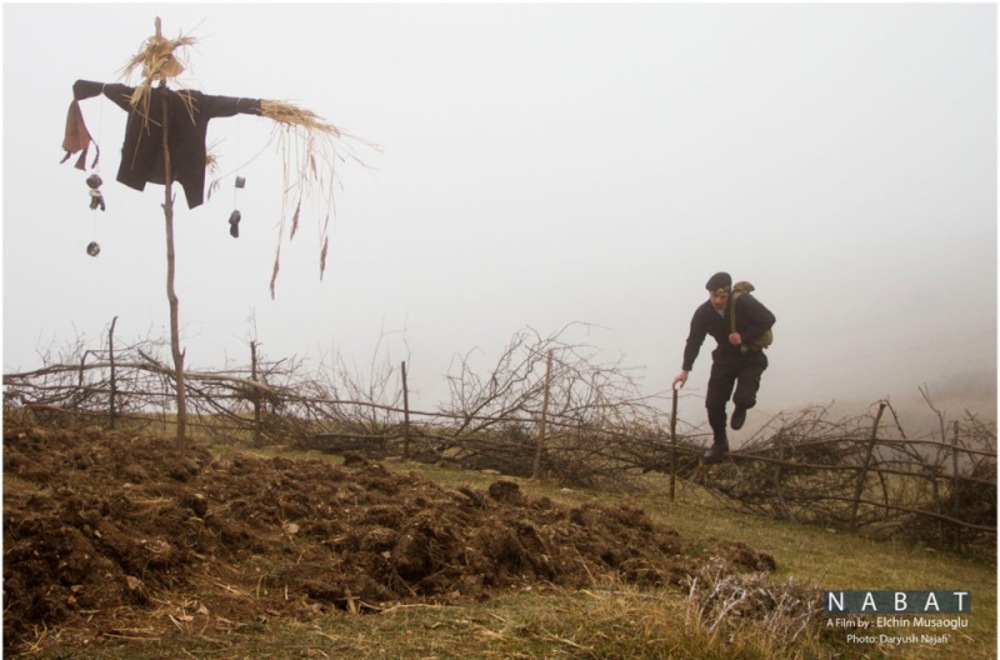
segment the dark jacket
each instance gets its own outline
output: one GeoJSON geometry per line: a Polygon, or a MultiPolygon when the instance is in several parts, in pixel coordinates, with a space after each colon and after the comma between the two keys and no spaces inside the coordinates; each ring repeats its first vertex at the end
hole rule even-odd
{"type": "MultiPolygon", "coordinates": [[[[707,299],[706,302],[699,306],[692,317],[689,334],[685,346],[682,369],[686,371],[691,370],[707,335],[711,335],[717,342],[718,346],[713,352],[713,360],[729,362],[737,360],[745,355],[738,346],[730,345],[728,338],[730,331],[729,307],[728,303],[722,316],[707,299]]],[[[751,344],[773,326],[776,317],[752,295],[742,295],[736,301],[736,330],[740,335],[744,344],[751,344]]]]}
{"type": "Polygon", "coordinates": [[[183,186],[189,209],[203,204],[207,153],[206,140],[208,122],[213,118],[234,116],[238,113],[261,115],[260,100],[207,95],[201,92],[189,90],[175,91],[162,87],[152,87],[147,118],[129,103],[135,89],[127,85],[78,80],[73,87],[75,101],[103,94],[128,113],[128,117],[117,181],[142,192],[147,182],[165,184],[163,145],[163,97],[167,98],[168,126],[168,144],[172,178],[183,186]]]}

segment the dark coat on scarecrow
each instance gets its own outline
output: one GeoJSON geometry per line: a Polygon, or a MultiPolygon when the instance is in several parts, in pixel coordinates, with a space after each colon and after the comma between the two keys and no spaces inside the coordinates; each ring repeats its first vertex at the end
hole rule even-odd
{"type": "Polygon", "coordinates": [[[163,99],[166,98],[168,119],[168,144],[172,178],[183,186],[189,209],[203,204],[207,158],[206,139],[208,123],[212,118],[233,116],[239,113],[261,115],[261,101],[256,99],[215,96],[192,90],[173,91],[161,85],[150,88],[148,103],[132,105],[136,88],[120,84],[79,80],[73,85],[74,99],[68,115],[64,148],[68,151],[65,160],[74,152],[84,150],[75,166],[82,169],[90,136],[85,127],[78,106],[78,101],[102,94],[128,113],[128,117],[117,180],[133,189],[143,191],[146,183],[165,184],[163,145],[163,99]]]}

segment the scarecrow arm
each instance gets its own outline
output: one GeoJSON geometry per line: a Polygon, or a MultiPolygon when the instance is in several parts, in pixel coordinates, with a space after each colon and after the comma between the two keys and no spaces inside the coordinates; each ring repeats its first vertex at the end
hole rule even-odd
{"type": "Polygon", "coordinates": [[[107,98],[126,111],[131,111],[130,99],[136,89],[119,83],[105,83],[83,80],[77,80],[73,86],[74,100],[78,101],[93,97],[103,93],[107,98]]]}
{"type": "Polygon", "coordinates": [[[191,92],[192,96],[196,96],[203,111],[208,118],[229,117],[239,114],[262,115],[261,99],[241,98],[222,96],[203,95],[196,92],[191,92]]]}
{"type": "MultiPolygon", "coordinates": [[[[195,99],[199,108],[208,118],[219,117],[229,117],[240,113],[256,115],[262,115],[261,100],[257,99],[207,95],[199,92],[180,92],[195,99]]],[[[103,93],[110,100],[127,112],[133,110],[131,100],[135,93],[135,88],[126,85],[115,83],[103,83],[95,81],[77,80],[73,86],[74,100],[78,101],[93,97],[103,93]]]]}

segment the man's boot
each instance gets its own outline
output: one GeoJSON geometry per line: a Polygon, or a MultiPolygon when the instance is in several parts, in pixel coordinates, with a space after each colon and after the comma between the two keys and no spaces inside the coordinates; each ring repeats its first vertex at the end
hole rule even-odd
{"type": "Polygon", "coordinates": [[[704,463],[714,463],[719,461],[729,450],[728,441],[724,435],[722,438],[716,437],[712,446],[704,453],[703,457],[704,463]]]}
{"type": "Polygon", "coordinates": [[[741,429],[745,422],[747,409],[739,406],[736,406],[731,418],[731,427],[735,430],[741,429]]]}

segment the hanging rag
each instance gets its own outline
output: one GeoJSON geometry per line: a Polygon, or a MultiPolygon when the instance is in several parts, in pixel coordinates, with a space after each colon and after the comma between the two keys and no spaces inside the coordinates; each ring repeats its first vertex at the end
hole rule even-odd
{"type": "Polygon", "coordinates": [[[75,153],[82,152],[75,164],[76,169],[86,170],[85,163],[90,142],[94,143],[96,154],[91,169],[95,168],[99,160],[100,152],[99,147],[90,134],[87,128],[78,102],[74,100],[71,104],[68,111],[64,138],[62,146],[67,153],[59,163],[64,163],[75,153]]]}

